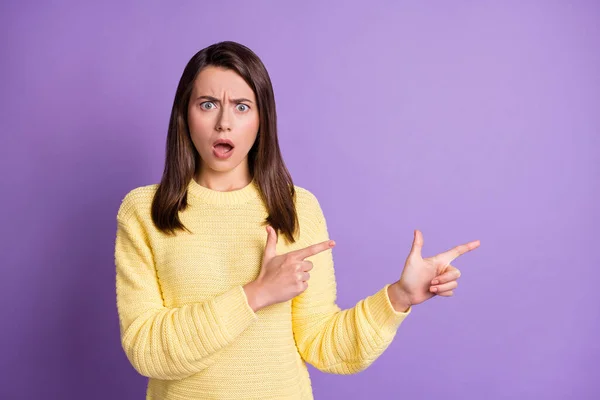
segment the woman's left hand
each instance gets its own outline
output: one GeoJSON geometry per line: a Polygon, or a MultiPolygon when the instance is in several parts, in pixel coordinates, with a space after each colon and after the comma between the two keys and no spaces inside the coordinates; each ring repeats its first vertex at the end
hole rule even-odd
{"type": "Polygon", "coordinates": [[[454,259],[480,246],[479,240],[466,243],[432,257],[423,259],[421,253],[423,245],[423,235],[419,230],[415,230],[412,247],[399,280],[391,285],[391,301],[406,306],[420,304],[436,295],[445,296],[451,296],[458,285],[457,280],[461,275],[459,270],[450,264],[454,259]]]}

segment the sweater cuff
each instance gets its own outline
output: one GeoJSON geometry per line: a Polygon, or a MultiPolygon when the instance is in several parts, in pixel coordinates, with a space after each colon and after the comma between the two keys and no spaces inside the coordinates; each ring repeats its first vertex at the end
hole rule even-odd
{"type": "Polygon", "coordinates": [[[219,316],[223,334],[226,338],[229,341],[236,337],[242,332],[254,321],[258,319],[257,315],[250,306],[244,290],[242,286],[239,285],[232,288],[226,292],[215,298],[214,304],[215,310],[215,314],[219,316]]]}
{"type": "Polygon", "coordinates": [[[388,294],[389,283],[384,288],[366,299],[367,309],[376,329],[392,335],[395,333],[402,322],[412,311],[412,305],[404,312],[395,311],[388,294]]]}

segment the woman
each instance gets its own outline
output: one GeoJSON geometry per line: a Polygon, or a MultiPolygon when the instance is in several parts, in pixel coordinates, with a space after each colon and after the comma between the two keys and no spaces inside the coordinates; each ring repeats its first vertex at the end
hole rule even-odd
{"type": "Polygon", "coordinates": [[[421,257],[422,235],[417,231],[400,279],[357,303],[355,307],[342,311],[336,304],[336,288],[330,240],[325,219],[317,198],[309,191],[294,185],[281,156],[277,136],[275,102],[270,78],[260,59],[249,48],[234,42],[220,42],[197,52],[185,67],[176,92],[169,125],[164,173],[160,183],[133,189],[123,199],[119,209],[115,251],[117,302],[122,344],[129,361],[139,373],[149,378],[146,399],[312,399],[311,383],[305,362],[327,373],[352,374],[367,368],[390,345],[401,322],[410,314],[411,307],[437,295],[452,296],[460,272],[449,263],[455,258],[479,245],[477,240],[425,260],[421,257]]]}

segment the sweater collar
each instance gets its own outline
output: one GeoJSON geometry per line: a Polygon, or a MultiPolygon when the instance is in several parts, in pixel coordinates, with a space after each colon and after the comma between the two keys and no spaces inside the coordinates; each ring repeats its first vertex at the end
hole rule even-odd
{"type": "Polygon", "coordinates": [[[256,181],[253,177],[252,181],[247,185],[240,189],[229,191],[219,191],[208,188],[197,183],[193,177],[188,184],[188,194],[201,202],[213,204],[238,204],[245,203],[253,199],[260,198],[260,190],[256,181]]]}

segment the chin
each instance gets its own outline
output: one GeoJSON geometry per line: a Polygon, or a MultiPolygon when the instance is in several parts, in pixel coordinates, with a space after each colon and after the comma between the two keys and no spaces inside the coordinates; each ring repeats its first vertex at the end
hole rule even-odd
{"type": "Polygon", "coordinates": [[[222,161],[218,162],[216,162],[212,161],[204,164],[211,170],[222,173],[224,172],[228,172],[235,169],[239,166],[240,162],[239,160],[230,159],[222,161]]]}
{"type": "Polygon", "coordinates": [[[212,147],[208,153],[206,158],[201,156],[202,164],[211,170],[217,172],[221,173],[228,172],[237,168],[244,162],[247,162],[247,153],[242,159],[238,159],[239,155],[234,154],[231,158],[224,160],[220,160],[216,159],[212,153],[212,147]]]}

